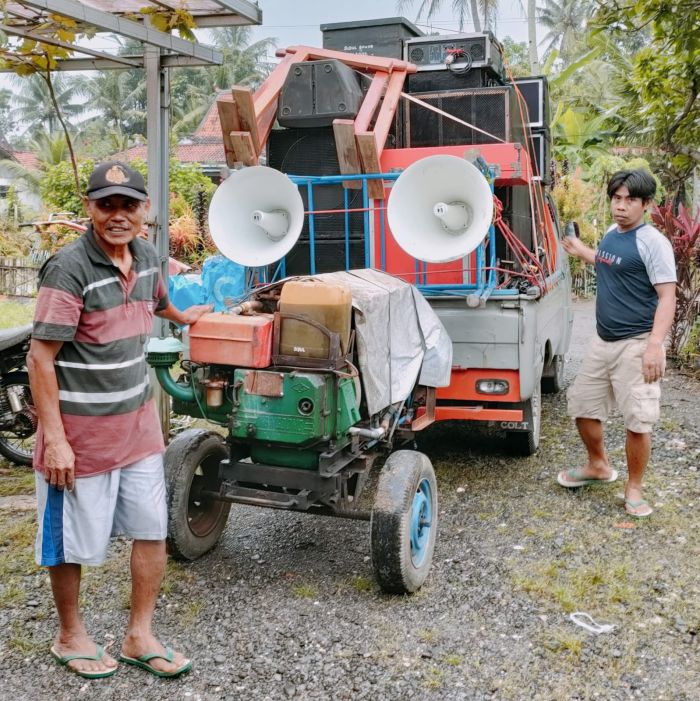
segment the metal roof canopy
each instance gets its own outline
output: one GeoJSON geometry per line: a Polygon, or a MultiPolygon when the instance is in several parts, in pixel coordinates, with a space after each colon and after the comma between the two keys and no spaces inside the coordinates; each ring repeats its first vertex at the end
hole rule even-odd
{"type": "MultiPolygon", "coordinates": [[[[23,0],[7,2],[0,20],[0,30],[6,34],[64,47],[91,58],[67,59],[59,62],[59,70],[102,70],[106,68],[144,68],[146,72],[147,92],[147,133],[148,187],[151,204],[149,219],[149,240],[156,246],[164,277],[167,281],[169,245],[168,225],[169,185],[169,91],[168,70],[169,66],[220,64],[224,58],[220,52],[209,46],[185,40],[154,29],[144,15],[144,22],[124,17],[125,13],[139,14],[139,10],[148,7],[160,10],[184,9],[191,14],[197,27],[207,27],[262,24],[262,12],[258,6],[247,0],[123,0],[114,3],[104,0],[23,0]],[[41,24],[46,22],[52,13],[78,21],[77,34],[90,28],[136,40],[143,44],[144,50],[141,56],[119,56],[42,35],[41,24]]],[[[169,413],[169,399],[155,384],[164,435],[168,435],[169,413]]],[[[167,327],[166,320],[155,320],[154,336],[166,335],[167,327]]]]}
{"type": "Polygon", "coordinates": [[[258,6],[247,0],[121,0],[117,3],[105,0],[22,0],[18,2],[7,2],[0,30],[8,34],[70,49],[89,58],[72,58],[59,61],[58,70],[102,70],[110,68],[139,67],[144,66],[145,56],[119,56],[74,43],[70,44],[44,35],[39,27],[53,13],[78,21],[77,33],[94,27],[97,31],[123,36],[163,50],[161,60],[164,67],[176,66],[218,64],[223,60],[220,52],[206,45],[188,41],[152,28],[147,23],[133,20],[142,9],[168,10],[183,9],[189,12],[198,28],[222,26],[261,24],[262,12],[258,6]]]}

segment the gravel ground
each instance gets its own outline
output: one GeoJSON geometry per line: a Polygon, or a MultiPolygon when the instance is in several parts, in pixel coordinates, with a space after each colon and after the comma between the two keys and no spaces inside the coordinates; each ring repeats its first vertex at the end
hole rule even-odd
{"type": "MultiPolygon", "coordinates": [[[[50,660],[47,649],[56,625],[47,577],[31,565],[32,512],[0,512],[4,535],[0,544],[0,639],[2,699],[216,700],[221,699],[466,699],[470,700],[659,699],[690,701],[700,700],[700,651],[697,640],[700,623],[700,495],[697,467],[700,458],[698,382],[673,370],[664,382],[663,410],[647,480],[647,493],[656,510],[650,520],[634,523],[625,517],[618,498],[623,483],[565,491],[554,482],[557,471],[583,459],[575,428],[566,417],[564,395],[545,397],[543,443],[538,455],[525,460],[509,457],[497,436],[472,436],[455,426],[436,426],[421,443],[437,468],[440,491],[440,532],[432,573],[422,591],[408,598],[381,594],[372,577],[367,523],[235,507],[218,548],[189,566],[170,562],[157,613],[158,634],[195,658],[194,672],[178,680],[160,680],[136,669],[122,667],[113,678],[89,682],[67,673],[50,660]],[[572,611],[588,612],[597,622],[614,624],[614,631],[595,636],[568,620],[572,611]]],[[[99,642],[115,641],[117,651],[128,613],[127,544],[118,542],[107,567],[86,570],[83,596],[88,628],[99,642]]],[[[566,380],[572,377],[593,327],[591,302],[576,303],[576,321],[566,380]]],[[[616,468],[624,469],[624,429],[618,416],[608,424],[607,443],[616,468]]]]}

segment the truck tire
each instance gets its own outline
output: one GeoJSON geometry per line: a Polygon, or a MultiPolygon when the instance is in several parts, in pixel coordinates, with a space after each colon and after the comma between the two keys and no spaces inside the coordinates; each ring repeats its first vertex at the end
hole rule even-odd
{"type": "Polygon", "coordinates": [[[535,454],[539,446],[540,438],[542,405],[541,398],[541,383],[537,381],[532,397],[523,404],[523,408],[524,420],[528,422],[529,428],[525,431],[510,431],[507,436],[508,446],[513,454],[521,456],[529,456],[535,454]]]}
{"type": "Polygon", "coordinates": [[[436,478],[431,462],[424,454],[410,450],[399,450],[390,455],[381,471],[371,517],[371,553],[374,572],[380,587],[388,593],[404,594],[414,592],[422,586],[430,570],[436,540],[438,511],[436,478]]]}
{"type": "Polygon", "coordinates": [[[541,384],[542,392],[549,394],[557,393],[563,389],[564,383],[565,355],[555,355],[543,373],[541,384]]]}
{"type": "Polygon", "coordinates": [[[220,484],[218,475],[220,462],[229,455],[223,438],[220,434],[202,429],[188,429],[180,434],[169,444],[164,457],[168,512],[168,545],[170,554],[177,560],[194,560],[214,547],[225,527],[231,504],[201,494],[202,490],[217,491],[220,484]]]}

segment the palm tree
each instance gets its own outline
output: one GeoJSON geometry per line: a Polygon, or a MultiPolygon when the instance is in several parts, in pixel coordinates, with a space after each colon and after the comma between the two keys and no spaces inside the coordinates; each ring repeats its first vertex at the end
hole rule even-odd
{"type": "MultiPolygon", "coordinates": [[[[36,74],[25,77],[13,76],[12,82],[15,89],[13,99],[14,107],[11,114],[14,124],[24,125],[23,131],[31,136],[47,132],[52,135],[61,128],[60,118],[55,109],[48,83],[43,76],[36,74]]],[[[50,77],[56,102],[64,118],[69,119],[78,117],[84,112],[85,106],[74,101],[80,96],[78,81],[59,73],[55,73],[50,77]]]]}
{"type": "Polygon", "coordinates": [[[268,58],[269,53],[276,47],[275,38],[265,38],[250,44],[251,28],[244,25],[213,29],[210,34],[213,45],[222,52],[224,61],[221,65],[203,68],[192,68],[174,69],[171,84],[171,102],[173,110],[173,127],[176,133],[183,134],[192,131],[204,116],[219,92],[234,85],[257,87],[270,73],[274,65],[268,58]]]}
{"type": "Polygon", "coordinates": [[[539,11],[539,22],[550,31],[543,38],[541,43],[546,44],[545,56],[558,47],[559,56],[565,65],[569,64],[575,56],[576,50],[584,33],[586,21],[592,10],[592,0],[543,0],[543,5],[539,11]]]}
{"type": "Polygon", "coordinates": [[[142,134],[145,130],[146,115],[145,96],[145,76],[140,69],[130,70],[111,70],[99,72],[81,82],[81,89],[90,108],[98,113],[89,121],[98,121],[110,130],[130,135],[142,134]]]}
{"type": "MultiPolygon", "coordinates": [[[[463,32],[467,17],[471,17],[475,32],[482,32],[482,16],[484,29],[494,31],[496,24],[499,6],[499,0],[452,0],[452,9],[459,26],[459,30],[463,32]]],[[[539,74],[539,63],[537,53],[536,22],[536,0],[527,0],[527,12],[530,70],[534,74],[539,74]]],[[[436,14],[442,6],[443,0],[420,0],[416,20],[420,19],[424,14],[427,21],[436,14]]],[[[400,13],[407,7],[415,4],[416,0],[397,0],[397,9],[400,13]]],[[[523,9],[521,0],[521,9],[523,9]]]]}
{"type": "Polygon", "coordinates": [[[29,149],[38,159],[37,169],[27,168],[13,159],[2,159],[0,162],[7,172],[17,179],[22,180],[30,191],[39,195],[41,182],[45,173],[50,167],[68,159],[69,155],[68,145],[64,134],[58,132],[54,134],[46,133],[38,133],[29,145],[29,149]]]}
{"type": "MultiPolygon", "coordinates": [[[[457,19],[460,31],[463,31],[467,16],[471,17],[476,32],[482,32],[481,16],[483,16],[485,29],[494,30],[498,7],[498,0],[452,0],[452,9],[457,19]]],[[[443,4],[443,0],[420,0],[416,20],[420,19],[425,14],[425,19],[429,20],[439,11],[443,4]]],[[[400,13],[408,6],[414,5],[416,0],[397,0],[397,9],[400,13]]]]}

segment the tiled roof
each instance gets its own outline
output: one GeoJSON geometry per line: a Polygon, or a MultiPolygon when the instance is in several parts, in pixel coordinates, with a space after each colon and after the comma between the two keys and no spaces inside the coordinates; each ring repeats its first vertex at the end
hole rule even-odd
{"type": "Polygon", "coordinates": [[[33,153],[28,151],[13,151],[12,156],[15,160],[23,166],[28,169],[38,169],[39,163],[37,156],[33,153]]]}
{"type": "MultiPolygon", "coordinates": [[[[226,161],[218,112],[215,100],[204,118],[187,143],[178,144],[175,149],[176,158],[180,161],[186,163],[200,163],[206,165],[224,165],[226,161]]],[[[147,160],[147,145],[138,145],[114,155],[116,160],[131,161],[136,159],[147,160]]]]}

